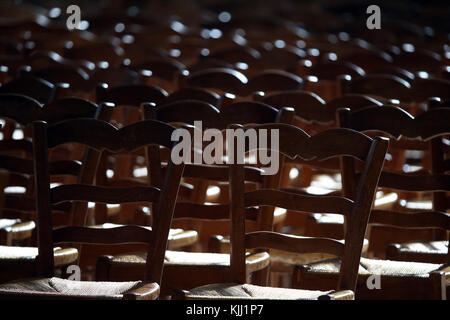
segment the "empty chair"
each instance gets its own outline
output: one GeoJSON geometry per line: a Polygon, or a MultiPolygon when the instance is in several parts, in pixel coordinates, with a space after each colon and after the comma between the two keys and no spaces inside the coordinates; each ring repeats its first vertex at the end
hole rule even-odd
{"type": "MultiPolygon", "coordinates": [[[[2,217],[11,219],[0,219],[2,226],[0,233],[5,240],[2,244],[10,245],[31,237],[35,225],[34,221],[25,221],[31,219],[36,220],[36,206],[35,201],[36,193],[32,155],[33,150],[31,138],[15,139],[5,137],[0,143],[1,154],[2,186],[1,194],[3,199],[2,217]],[[12,188],[4,189],[8,186],[12,188]]],[[[90,102],[74,98],[58,100],[42,107],[33,99],[18,95],[0,95],[1,106],[0,117],[11,120],[18,124],[24,126],[43,118],[51,123],[78,117],[93,118],[100,117],[102,108],[90,102]]],[[[21,247],[0,246],[0,264],[5,272],[0,273],[0,282],[14,279],[35,276],[38,252],[38,247],[32,247],[33,241],[27,243],[19,242],[21,247]]],[[[70,153],[63,149],[65,156],[61,157],[62,153],[54,153],[50,155],[49,172],[52,183],[60,183],[63,176],[66,182],[79,180],[85,182],[94,177],[86,165],[85,170],[79,160],[83,155],[70,153]]],[[[76,249],[55,247],[54,256],[54,266],[60,269],[75,261],[78,253],[76,249]]],[[[70,222],[71,205],[55,205],[52,217],[53,224],[59,226],[70,222]]]]}
{"type": "MultiPolygon", "coordinates": [[[[358,284],[356,294],[362,299],[445,299],[446,291],[445,278],[448,272],[443,264],[396,261],[361,258],[358,284]],[[380,290],[368,290],[365,280],[373,274],[380,275],[380,280],[383,285],[380,290]]],[[[367,108],[352,112],[342,110],[340,124],[357,130],[376,130],[397,138],[401,135],[408,137],[420,138],[426,141],[434,141],[443,135],[448,135],[448,109],[433,109],[415,118],[399,108],[384,106],[380,108],[367,108]]],[[[374,226],[396,226],[394,230],[389,233],[380,234],[377,238],[385,243],[396,236],[405,238],[408,234],[397,228],[430,228],[448,230],[448,215],[443,207],[435,207],[428,212],[419,209],[408,212],[390,209],[384,210],[373,208],[369,222],[371,226],[371,244],[375,243],[374,226]]],[[[382,170],[378,186],[387,188],[415,192],[426,191],[441,194],[442,191],[448,191],[448,176],[441,171],[423,172],[406,174],[382,170]]],[[[297,268],[295,277],[296,285],[305,288],[320,283],[323,287],[336,282],[340,261],[335,260],[302,266],[297,268]]],[[[354,166],[350,159],[346,159],[343,165],[344,174],[343,179],[344,190],[351,196],[357,189],[352,177],[356,176],[354,166]]],[[[418,235],[414,235],[411,229],[409,236],[417,239],[418,235]]]]}
{"type": "Polygon", "coordinates": [[[178,190],[179,183],[183,170],[183,165],[175,165],[169,161],[164,187],[160,189],[151,187],[139,188],[108,188],[82,184],[65,185],[51,188],[49,184],[48,149],[66,142],[79,142],[99,151],[106,149],[113,151],[126,150],[131,151],[140,146],[155,144],[170,148],[174,145],[170,138],[174,128],[166,124],[155,121],[147,121],[134,124],[119,130],[106,122],[87,119],[67,120],[50,127],[44,122],[35,122],[33,126],[34,159],[35,167],[35,180],[37,188],[38,228],[38,240],[39,256],[37,268],[38,278],[10,282],[0,286],[0,298],[26,298],[35,297],[55,299],[61,298],[84,299],[156,299],[158,296],[164,258],[174,205],[178,190]],[[123,283],[77,282],[54,277],[54,260],[53,245],[62,242],[105,243],[109,244],[131,242],[148,244],[148,262],[145,278],[140,281],[123,283]],[[158,217],[152,229],[138,226],[124,226],[108,229],[69,226],[53,229],[51,219],[52,205],[69,201],[118,203],[125,202],[158,202],[158,217]]]}
{"type": "Polygon", "coordinates": [[[365,169],[360,181],[356,203],[342,197],[308,196],[291,193],[277,189],[264,189],[246,192],[244,188],[245,175],[243,166],[238,164],[236,158],[230,166],[231,202],[230,210],[231,226],[230,283],[211,284],[193,289],[188,292],[178,292],[177,298],[191,299],[222,299],[226,298],[267,299],[315,299],[319,298],[330,299],[335,298],[352,299],[356,283],[358,262],[363,244],[363,239],[377,182],[387,148],[387,141],[377,138],[373,140],[366,136],[350,130],[333,129],[311,137],[299,128],[284,124],[268,124],[251,127],[257,129],[278,129],[280,142],[278,151],[285,156],[293,158],[298,156],[306,160],[323,159],[344,154],[353,156],[364,162],[365,169]],[[330,286],[327,291],[309,291],[249,285],[245,265],[246,249],[253,248],[274,249],[299,253],[314,252],[322,252],[342,256],[345,262],[341,269],[339,284],[330,286]],[[244,223],[246,208],[255,207],[275,206],[301,212],[311,212],[322,211],[333,212],[340,211],[348,220],[348,227],[344,244],[334,239],[301,237],[268,231],[246,232],[244,223]],[[345,291],[335,292],[333,288],[345,291]]]}

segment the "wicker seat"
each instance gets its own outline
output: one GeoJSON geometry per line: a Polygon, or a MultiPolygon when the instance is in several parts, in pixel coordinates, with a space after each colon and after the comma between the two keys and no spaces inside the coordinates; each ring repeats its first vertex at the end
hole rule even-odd
{"type": "MultiPolygon", "coordinates": [[[[423,277],[428,277],[430,272],[437,270],[442,266],[438,264],[426,263],[420,263],[400,261],[381,260],[361,258],[359,270],[359,274],[370,274],[383,275],[406,276],[413,275],[423,277]]],[[[340,266],[340,260],[336,259],[333,259],[307,265],[311,272],[327,272],[338,273],[340,266]]]]}
{"type": "Polygon", "coordinates": [[[393,260],[399,260],[414,261],[423,262],[442,263],[446,263],[448,259],[448,250],[449,242],[444,240],[438,241],[413,241],[404,243],[400,243],[390,244],[387,249],[387,258],[393,260]]]}
{"type": "MultiPolygon", "coordinates": [[[[0,261],[5,262],[9,260],[20,260],[31,261],[35,262],[38,255],[38,247],[20,247],[4,246],[0,246],[0,261]]],[[[55,266],[61,266],[69,264],[73,262],[77,259],[78,255],[77,249],[73,248],[66,248],[54,247],[54,262],[55,266]]]]}
{"type": "MultiPolygon", "coordinates": [[[[209,299],[253,299],[276,300],[316,300],[332,292],[330,291],[301,290],[282,288],[270,287],[266,287],[247,284],[217,284],[207,285],[193,289],[188,295],[188,299],[194,299],[197,297],[203,299],[206,297],[209,299]]],[[[350,299],[354,296],[350,291],[346,298],[350,299]]]]}
{"type": "Polygon", "coordinates": [[[6,219],[0,219],[0,229],[4,229],[12,226],[20,222],[20,220],[18,219],[8,219],[4,218],[6,219]]]}
{"type": "MultiPolygon", "coordinates": [[[[439,296],[446,296],[445,289],[450,283],[450,278],[447,265],[443,264],[425,263],[402,261],[381,260],[361,258],[359,268],[356,295],[359,299],[433,299],[434,295],[439,296]],[[374,276],[380,276],[379,283],[380,287],[371,289],[368,284],[375,279],[374,276]],[[401,288],[408,287],[407,291],[401,288]]],[[[341,263],[339,259],[331,259],[333,260],[324,261],[307,265],[299,266],[294,269],[294,281],[296,281],[296,286],[303,289],[316,288],[322,289],[331,287],[337,283],[339,275],[339,269],[341,263]]]]}
{"type": "MultiPolygon", "coordinates": [[[[77,281],[62,279],[53,277],[51,278],[38,278],[23,280],[17,280],[0,285],[0,292],[4,291],[9,292],[13,291],[18,293],[33,294],[37,292],[61,295],[76,296],[81,296],[104,297],[121,299],[123,294],[140,286],[142,283],[141,281],[127,282],[103,282],[77,281]]],[[[159,289],[155,283],[154,289],[156,294],[159,290],[159,289]]]]}

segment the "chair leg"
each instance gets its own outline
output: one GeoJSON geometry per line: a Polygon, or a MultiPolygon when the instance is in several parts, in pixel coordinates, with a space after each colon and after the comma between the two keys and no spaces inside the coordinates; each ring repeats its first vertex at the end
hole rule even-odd
{"type": "Polygon", "coordinates": [[[109,273],[110,267],[110,261],[112,258],[112,256],[109,256],[106,255],[98,257],[96,265],[95,274],[95,280],[98,281],[109,281],[110,279],[109,273]]]}

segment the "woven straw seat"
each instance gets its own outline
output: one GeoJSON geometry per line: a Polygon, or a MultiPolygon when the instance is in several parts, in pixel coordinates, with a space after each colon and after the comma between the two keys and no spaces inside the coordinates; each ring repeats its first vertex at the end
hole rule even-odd
{"type": "MultiPolygon", "coordinates": [[[[337,257],[332,255],[323,253],[295,253],[284,251],[276,250],[272,249],[270,252],[270,258],[271,262],[282,263],[293,265],[297,265],[313,263],[321,261],[334,259],[337,257]]],[[[370,242],[366,239],[364,239],[364,243],[362,251],[363,253],[367,252],[368,247],[370,242]]],[[[341,242],[345,242],[342,239],[341,242]]]]}
{"type": "Polygon", "coordinates": [[[0,220],[0,229],[2,229],[10,227],[16,224],[21,222],[20,219],[7,219],[3,218],[1,219],[0,220]]]}
{"type": "Polygon", "coordinates": [[[396,244],[396,245],[401,252],[416,253],[425,253],[439,254],[446,255],[448,251],[449,241],[441,240],[443,241],[431,241],[411,242],[396,244]]]}
{"type": "MultiPolygon", "coordinates": [[[[9,262],[17,260],[21,260],[31,262],[35,262],[38,255],[38,247],[24,247],[0,246],[0,264],[3,262],[9,262]]],[[[78,250],[74,248],[67,248],[63,249],[59,247],[54,247],[54,262],[55,266],[60,266],[69,264],[73,262],[77,259],[78,255],[78,250]]]]}
{"type": "MultiPolygon", "coordinates": [[[[170,266],[188,266],[211,265],[225,267],[230,267],[230,257],[228,254],[210,253],[187,252],[181,251],[173,251],[167,250],[165,257],[165,265],[170,266]]],[[[146,253],[131,253],[129,254],[115,255],[112,259],[111,264],[132,263],[145,264],[146,260],[146,253]]],[[[252,259],[247,259],[247,265],[250,272],[254,271],[252,266],[258,267],[256,266],[262,263],[268,265],[270,256],[265,252],[251,255],[252,259]]]]}
{"type": "MultiPolygon", "coordinates": [[[[140,286],[142,283],[141,281],[127,282],[103,282],[81,281],[74,281],[53,277],[51,278],[38,278],[23,280],[19,280],[10,282],[0,285],[0,291],[17,292],[28,294],[38,293],[41,294],[59,294],[71,296],[90,296],[95,297],[122,298],[122,295],[127,292],[140,286]]],[[[155,290],[159,289],[158,288],[157,284],[155,284],[155,290]]]]}
{"type": "MultiPolygon", "coordinates": [[[[361,258],[359,270],[359,274],[364,275],[373,274],[399,276],[410,276],[410,275],[422,277],[428,277],[430,272],[438,269],[442,266],[438,264],[399,261],[381,260],[361,258]]],[[[340,266],[340,260],[336,259],[315,263],[308,265],[308,272],[317,272],[338,273],[340,266]]]]}
{"type": "Polygon", "coordinates": [[[315,300],[324,295],[328,294],[331,291],[320,291],[302,290],[271,287],[266,287],[247,284],[226,284],[215,284],[199,287],[191,290],[188,295],[188,299],[240,299],[257,299],[280,300],[315,300]]]}

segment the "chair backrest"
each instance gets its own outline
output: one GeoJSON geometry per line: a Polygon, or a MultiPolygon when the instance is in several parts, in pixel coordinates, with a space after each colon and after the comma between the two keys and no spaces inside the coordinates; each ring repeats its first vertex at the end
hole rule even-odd
{"type": "Polygon", "coordinates": [[[42,103],[49,103],[56,97],[56,93],[57,87],[53,84],[43,79],[26,75],[10,81],[11,82],[6,83],[0,87],[0,93],[5,94],[19,94],[28,96],[42,103]]]}
{"type": "Polygon", "coordinates": [[[186,87],[195,87],[215,89],[227,93],[238,95],[242,95],[245,86],[248,82],[247,77],[243,74],[236,70],[225,68],[211,68],[185,75],[184,73],[180,74],[180,81],[179,85],[181,88],[186,87]]]}
{"type": "Polygon", "coordinates": [[[409,71],[405,69],[403,69],[394,65],[390,66],[388,66],[377,69],[370,74],[382,74],[393,75],[405,80],[406,81],[410,82],[414,82],[415,78],[416,78],[414,74],[409,71]]]}
{"type": "Polygon", "coordinates": [[[58,243],[101,243],[105,244],[124,243],[144,243],[149,244],[146,280],[160,283],[165,253],[173,210],[184,165],[175,165],[169,161],[165,180],[161,189],[153,187],[135,187],[113,188],[101,187],[88,184],[75,184],[58,186],[50,189],[48,154],[49,149],[65,143],[74,142],[83,144],[97,151],[107,150],[112,153],[123,151],[130,152],[140,147],[151,145],[161,145],[170,149],[174,144],[171,140],[171,135],[175,128],[162,122],[151,120],[138,122],[119,129],[106,122],[93,119],[76,119],[65,121],[49,126],[43,121],[33,122],[33,141],[35,181],[37,188],[38,238],[39,257],[38,262],[38,271],[40,275],[49,276],[53,275],[53,244],[58,243]],[[159,218],[155,222],[151,231],[147,228],[136,226],[125,226],[109,229],[69,226],[53,229],[51,219],[52,205],[63,203],[68,201],[111,203],[144,202],[156,203],[159,218]]]}
{"type": "Polygon", "coordinates": [[[341,77],[341,82],[340,82],[342,94],[349,93],[355,93],[373,95],[387,99],[397,99],[403,102],[408,102],[412,101],[412,95],[411,84],[403,79],[393,75],[375,74],[370,74],[361,78],[351,79],[351,77],[341,77]]]}
{"type": "Polygon", "coordinates": [[[334,62],[320,63],[315,65],[311,67],[310,72],[311,75],[316,76],[319,80],[329,80],[333,81],[337,80],[338,76],[343,75],[349,75],[353,78],[364,76],[365,74],[364,70],[358,66],[349,62],[338,61],[334,62]]]}
{"type": "Polygon", "coordinates": [[[266,70],[258,73],[251,77],[241,93],[241,95],[249,95],[256,91],[271,92],[276,91],[299,90],[303,88],[303,79],[295,74],[286,71],[280,70],[266,70]]]}
{"type": "MultiPolygon", "coordinates": [[[[311,137],[302,130],[291,125],[283,124],[269,124],[250,127],[256,129],[277,130],[279,145],[259,148],[277,152],[289,158],[300,157],[306,161],[311,160],[319,161],[334,157],[348,156],[356,158],[364,163],[363,172],[358,183],[357,196],[354,201],[347,198],[334,196],[311,196],[292,193],[273,188],[246,192],[244,188],[244,176],[243,165],[237,163],[243,159],[234,158],[230,166],[231,202],[231,261],[232,281],[242,283],[246,282],[245,259],[246,249],[257,248],[269,248],[286,251],[302,253],[311,253],[316,252],[327,253],[342,257],[342,262],[340,273],[339,289],[355,290],[359,263],[365,232],[378,180],[388,145],[387,139],[379,138],[372,139],[365,135],[352,130],[344,129],[330,129],[311,137]],[[344,215],[347,221],[347,227],[344,244],[336,240],[324,238],[308,238],[267,231],[261,231],[246,233],[244,223],[245,209],[256,206],[279,207],[294,211],[311,213],[318,212],[335,213],[344,215]]],[[[276,133],[271,131],[272,135],[276,133]]]]}
{"type": "Polygon", "coordinates": [[[247,46],[243,46],[235,45],[236,46],[222,48],[217,50],[213,50],[208,56],[208,58],[211,58],[224,61],[233,64],[241,62],[241,63],[245,63],[251,66],[257,64],[261,56],[260,52],[252,48],[247,46]]]}
{"type": "Polygon", "coordinates": [[[352,63],[359,66],[368,73],[369,73],[377,69],[392,65],[393,60],[392,56],[387,53],[383,51],[370,49],[372,50],[363,50],[359,52],[355,52],[347,54],[342,56],[342,60],[352,63]]]}
{"type": "Polygon", "coordinates": [[[450,80],[438,79],[433,78],[431,79],[424,79],[418,78],[414,83],[412,90],[412,97],[414,101],[423,102],[430,98],[434,97],[438,97],[442,99],[450,99],[450,80]]]}
{"type": "Polygon", "coordinates": [[[437,53],[425,50],[415,50],[411,52],[404,51],[394,57],[394,64],[400,67],[408,70],[412,72],[423,71],[433,73],[438,73],[442,65],[442,57],[437,53]]]}
{"type": "Polygon", "coordinates": [[[76,46],[66,50],[65,55],[67,57],[76,60],[87,60],[95,63],[107,61],[110,66],[115,67],[119,66],[123,59],[123,49],[116,45],[110,43],[92,42],[86,45],[76,46]]]}
{"type": "Polygon", "coordinates": [[[166,58],[162,59],[163,58],[154,58],[149,60],[142,62],[132,66],[132,70],[133,69],[137,71],[145,70],[149,70],[152,72],[152,76],[158,77],[170,82],[175,80],[177,73],[187,68],[183,64],[175,60],[170,59],[166,58]]]}
{"type": "MultiPolygon", "coordinates": [[[[0,118],[11,120],[25,127],[34,121],[41,120],[49,123],[53,123],[73,118],[79,118],[84,117],[91,118],[99,116],[100,108],[95,104],[87,100],[76,98],[66,98],[55,100],[52,102],[43,105],[37,101],[27,96],[18,94],[0,94],[0,101],[1,107],[0,114],[0,118]]],[[[10,135],[4,135],[4,139],[9,139],[10,135]]]]}
{"type": "MultiPolygon", "coordinates": [[[[110,106],[105,104],[98,105],[85,100],[74,98],[59,99],[49,104],[42,106],[36,101],[25,96],[0,94],[0,102],[2,106],[0,113],[0,117],[11,121],[14,128],[18,123],[27,129],[33,121],[46,121],[51,124],[70,119],[81,118],[102,119],[107,120],[111,113],[110,106]]],[[[31,132],[29,137],[25,134],[23,139],[13,139],[10,134],[0,141],[0,167],[8,173],[8,185],[14,187],[21,187],[25,188],[24,194],[5,194],[5,203],[3,215],[14,215],[25,212],[30,213],[35,212],[35,188],[33,178],[33,163],[32,156],[33,152],[31,132]]],[[[93,181],[96,166],[92,162],[96,160],[90,150],[82,150],[82,155],[75,152],[76,148],[72,147],[70,153],[66,152],[63,156],[53,154],[49,163],[49,174],[53,177],[72,176],[71,181],[77,181],[82,182],[93,181]]],[[[60,206],[55,206],[54,210],[66,212],[61,221],[74,221],[70,214],[75,211],[83,213],[85,208],[68,206],[67,203],[60,206]]],[[[59,180],[50,179],[55,182],[59,182],[59,180]]]]}
{"type": "Polygon", "coordinates": [[[325,129],[331,126],[336,127],[336,110],[343,107],[349,108],[353,110],[373,105],[381,105],[381,103],[374,99],[364,95],[350,94],[344,95],[339,98],[334,99],[326,103],[321,97],[314,93],[306,91],[289,91],[276,93],[268,95],[262,99],[262,101],[276,108],[291,107],[295,109],[295,117],[302,122],[297,124],[309,132],[309,130],[318,131],[325,129]],[[306,126],[305,122],[313,124],[310,127],[306,126]]]}
{"type": "MultiPolygon", "coordinates": [[[[433,196],[432,201],[432,212],[415,213],[411,215],[394,211],[378,210],[373,210],[371,222],[392,225],[400,227],[427,228],[439,228],[449,230],[449,215],[445,213],[449,208],[449,199],[445,192],[450,191],[450,179],[448,162],[445,158],[445,146],[442,140],[450,134],[450,108],[434,108],[421,114],[415,118],[401,108],[390,106],[370,107],[352,112],[345,109],[339,110],[339,121],[341,126],[360,131],[370,131],[374,130],[388,135],[394,142],[401,137],[412,138],[414,142],[424,142],[428,144],[429,152],[431,159],[431,170],[422,170],[418,173],[407,173],[382,170],[378,186],[382,187],[410,192],[431,192],[433,196]]],[[[348,172],[344,176],[343,186],[350,195],[356,190],[351,178],[355,176],[354,164],[346,160],[343,169],[348,172]]]]}
{"type": "Polygon", "coordinates": [[[220,107],[222,102],[222,96],[212,91],[206,89],[200,88],[183,88],[169,94],[168,96],[161,101],[161,104],[167,104],[178,101],[183,100],[196,100],[206,102],[216,107],[220,107]]]}
{"type": "Polygon", "coordinates": [[[141,84],[118,86],[120,87],[113,87],[109,88],[107,84],[101,84],[97,86],[96,99],[97,103],[106,102],[111,102],[117,105],[135,106],[139,106],[145,102],[151,102],[158,103],[162,100],[168,95],[166,91],[160,88],[154,86],[140,85],[141,84]]]}
{"type": "Polygon", "coordinates": [[[139,75],[137,72],[124,68],[107,68],[105,69],[96,69],[90,77],[89,82],[89,89],[95,89],[97,85],[103,83],[107,83],[109,87],[113,88],[115,87],[127,85],[134,85],[138,83],[139,79],[139,75]]]}
{"type": "Polygon", "coordinates": [[[291,123],[294,116],[294,110],[288,106],[284,108],[277,109],[265,103],[260,102],[244,101],[231,104],[221,109],[220,118],[216,128],[221,129],[225,129],[232,124],[240,124],[244,125],[249,124],[259,124],[280,122],[283,123],[291,123]]]}
{"type": "Polygon", "coordinates": [[[30,72],[32,76],[44,79],[54,84],[61,83],[68,83],[71,89],[78,91],[87,91],[89,88],[89,75],[81,68],[73,66],[61,65],[56,66],[50,66],[42,69],[36,70],[31,70],[30,72]]]}

